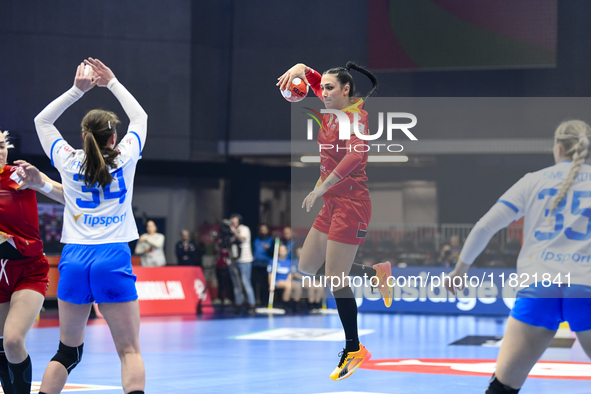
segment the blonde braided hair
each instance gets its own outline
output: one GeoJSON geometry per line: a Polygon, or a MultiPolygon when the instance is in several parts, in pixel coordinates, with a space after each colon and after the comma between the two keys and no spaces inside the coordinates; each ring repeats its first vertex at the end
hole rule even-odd
{"type": "Polygon", "coordinates": [[[566,195],[588,155],[591,135],[591,127],[585,122],[577,120],[572,120],[561,123],[558,127],[555,133],[555,143],[560,143],[564,149],[564,155],[572,159],[572,163],[568,174],[557,194],[553,202],[550,212],[555,210],[566,195]]]}

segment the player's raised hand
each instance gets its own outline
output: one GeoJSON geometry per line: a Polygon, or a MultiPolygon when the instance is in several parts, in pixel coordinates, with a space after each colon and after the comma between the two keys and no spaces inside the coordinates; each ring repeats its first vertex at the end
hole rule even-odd
{"type": "Polygon", "coordinates": [[[307,212],[310,212],[310,210],[314,205],[315,201],[320,197],[326,192],[326,188],[322,186],[316,188],[307,195],[302,204],[302,208],[305,208],[307,212]]]}
{"type": "Polygon", "coordinates": [[[115,76],[111,69],[108,67],[98,59],[94,59],[90,57],[83,62],[87,65],[93,70],[94,74],[97,78],[97,82],[98,86],[102,87],[106,87],[111,79],[115,78],[115,76]]]}
{"type": "Polygon", "coordinates": [[[23,160],[18,160],[13,163],[19,166],[17,173],[21,179],[25,182],[26,188],[35,187],[42,187],[44,183],[42,178],[41,173],[36,167],[29,163],[23,160]]]}
{"type": "Polygon", "coordinates": [[[98,82],[100,80],[94,78],[94,74],[92,68],[88,67],[85,71],[85,67],[84,63],[80,63],[77,69],[75,78],[74,85],[75,86],[84,92],[86,92],[93,88],[98,82]]]}
{"type": "Polygon", "coordinates": [[[285,72],[282,76],[279,77],[276,86],[280,86],[280,90],[285,90],[293,80],[295,77],[302,79],[309,87],[309,83],[307,80],[305,75],[309,68],[302,63],[298,63],[285,72]]]}
{"type": "Polygon", "coordinates": [[[467,277],[467,273],[470,265],[465,264],[461,261],[459,259],[453,271],[444,278],[444,287],[454,295],[456,296],[457,290],[463,291],[466,286],[468,278],[467,277]]]}

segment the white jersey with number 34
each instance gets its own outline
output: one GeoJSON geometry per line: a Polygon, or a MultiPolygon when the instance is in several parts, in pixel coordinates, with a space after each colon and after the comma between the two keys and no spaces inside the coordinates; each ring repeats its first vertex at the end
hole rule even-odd
{"type": "Polygon", "coordinates": [[[88,244],[101,244],[109,242],[128,242],[138,238],[138,233],[132,209],[133,188],[136,165],[140,157],[140,140],[136,133],[128,132],[116,148],[120,153],[117,159],[118,165],[116,169],[109,169],[114,181],[110,184],[103,188],[87,187],[84,182],[84,175],[79,173],[86,154],[82,150],[74,150],[65,140],[57,140],[52,149],[52,163],[60,173],[66,201],[62,237],[62,243],[88,244]]]}

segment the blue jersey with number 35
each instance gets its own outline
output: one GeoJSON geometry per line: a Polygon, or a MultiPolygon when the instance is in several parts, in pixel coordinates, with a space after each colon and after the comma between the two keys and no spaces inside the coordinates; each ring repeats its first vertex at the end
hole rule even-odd
{"type": "Polygon", "coordinates": [[[572,163],[567,161],[524,176],[501,197],[498,202],[503,203],[515,211],[515,219],[524,216],[523,246],[518,257],[518,273],[527,273],[530,277],[529,283],[535,282],[533,276],[537,273],[537,282],[542,281],[542,274],[549,273],[553,281],[557,275],[562,275],[562,281],[566,282],[563,275],[570,274],[570,283],[591,286],[591,165],[583,164],[572,185],[556,210],[549,212],[552,204],[563,182],[566,178],[572,163]]]}
{"type": "Polygon", "coordinates": [[[51,149],[51,156],[52,164],[60,173],[66,202],[61,243],[85,244],[89,245],[109,243],[128,242],[138,238],[138,233],[131,206],[133,191],[133,187],[136,165],[141,156],[141,141],[137,133],[129,131],[116,148],[120,153],[117,159],[118,167],[110,170],[113,180],[111,184],[103,188],[86,186],[80,171],[85,155],[84,150],[75,150],[63,139],[56,140],[51,149]]]}

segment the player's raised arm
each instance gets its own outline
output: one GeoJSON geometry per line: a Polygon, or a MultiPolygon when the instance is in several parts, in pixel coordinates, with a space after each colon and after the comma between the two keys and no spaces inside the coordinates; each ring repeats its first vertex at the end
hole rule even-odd
{"type": "Polygon", "coordinates": [[[54,125],[55,121],[61,116],[64,111],[83,96],[85,92],[91,89],[97,84],[98,80],[94,78],[93,70],[89,67],[86,69],[83,62],[77,66],[74,84],[70,89],[53,101],[38,114],[34,120],[37,133],[44,151],[47,156],[51,158],[51,150],[54,143],[63,137],[54,125]]]}
{"type": "Polygon", "coordinates": [[[134,132],[138,137],[140,141],[140,147],[143,148],[146,139],[147,129],[147,114],[136,99],[132,95],[117,79],[111,69],[98,59],[88,58],[85,62],[88,66],[92,67],[94,73],[97,77],[99,87],[107,87],[115,96],[121,104],[123,108],[130,120],[128,132],[134,132]]]}

